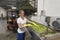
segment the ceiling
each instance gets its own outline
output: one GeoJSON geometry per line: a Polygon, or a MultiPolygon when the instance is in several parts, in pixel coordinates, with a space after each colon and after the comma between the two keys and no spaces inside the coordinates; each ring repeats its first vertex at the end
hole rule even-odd
{"type": "Polygon", "coordinates": [[[18,4],[18,6],[23,4],[28,0],[0,0],[0,7],[2,7],[6,9],[7,9],[13,6],[17,6],[18,4]]]}

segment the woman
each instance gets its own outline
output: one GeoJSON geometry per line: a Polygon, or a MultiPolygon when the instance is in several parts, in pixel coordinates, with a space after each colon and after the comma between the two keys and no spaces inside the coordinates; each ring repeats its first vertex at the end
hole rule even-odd
{"type": "Polygon", "coordinates": [[[25,32],[24,28],[26,27],[22,26],[25,24],[27,20],[24,16],[24,12],[25,11],[21,10],[19,12],[19,18],[17,20],[18,28],[17,32],[18,30],[17,40],[25,40],[25,32]]]}

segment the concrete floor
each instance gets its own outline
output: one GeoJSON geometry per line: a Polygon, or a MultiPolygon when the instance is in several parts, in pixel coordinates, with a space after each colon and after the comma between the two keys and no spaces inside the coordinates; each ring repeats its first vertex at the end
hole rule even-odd
{"type": "MultiPolygon", "coordinates": [[[[7,21],[5,20],[0,20],[0,40],[16,40],[17,38],[16,39],[17,33],[13,33],[12,31],[7,31],[7,21]]],[[[28,33],[26,33],[27,37],[26,35],[26,40],[30,40],[30,37],[28,33]]]]}
{"type": "Polygon", "coordinates": [[[6,20],[0,20],[0,40],[14,40],[12,39],[16,40],[16,34],[12,32],[8,31],[7,30],[7,24],[6,20]]]}

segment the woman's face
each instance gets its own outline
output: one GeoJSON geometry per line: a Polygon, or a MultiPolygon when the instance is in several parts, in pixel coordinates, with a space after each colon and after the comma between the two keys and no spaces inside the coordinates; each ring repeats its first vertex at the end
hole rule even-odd
{"type": "Polygon", "coordinates": [[[24,17],[24,11],[21,11],[19,15],[19,16],[24,17]]]}

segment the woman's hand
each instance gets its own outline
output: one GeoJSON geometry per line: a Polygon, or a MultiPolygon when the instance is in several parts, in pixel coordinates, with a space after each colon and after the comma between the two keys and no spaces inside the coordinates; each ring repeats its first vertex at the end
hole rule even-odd
{"type": "Polygon", "coordinates": [[[26,26],[25,27],[23,23],[22,27],[25,28],[26,26]]]}

